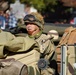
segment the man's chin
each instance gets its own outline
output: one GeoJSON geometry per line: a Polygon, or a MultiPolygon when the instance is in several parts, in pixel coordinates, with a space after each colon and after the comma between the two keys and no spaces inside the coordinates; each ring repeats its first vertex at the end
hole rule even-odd
{"type": "Polygon", "coordinates": [[[34,32],[32,31],[28,31],[28,35],[29,33],[30,35],[34,32]]]}

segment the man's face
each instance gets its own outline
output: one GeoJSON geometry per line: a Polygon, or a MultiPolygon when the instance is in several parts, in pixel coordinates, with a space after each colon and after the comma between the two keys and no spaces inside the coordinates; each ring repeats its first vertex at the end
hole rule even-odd
{"type": "Polygon", "coordinates": [[[37,25],[36,25],[32,23],[28,23],[26,26],[27,31],[30,35],[34,32],[40,29],[39,28],[37,25]]]}

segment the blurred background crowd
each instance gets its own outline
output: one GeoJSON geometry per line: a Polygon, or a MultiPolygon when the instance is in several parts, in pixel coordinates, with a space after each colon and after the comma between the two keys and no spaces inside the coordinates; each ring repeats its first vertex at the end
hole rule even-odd
{"type": "Polygon", "coordinates": [[[28,0],[0,0],[0,28],[4,30],[7,29],[13,28],[20,24],[24,24],[23,20],[24,16],[32,12],[38,12],[42,14],[46,23],[62,24],[76,24],[76,0],[39,0],[41,1],[37,0],[30,0],[32,1],[28,0]]]}

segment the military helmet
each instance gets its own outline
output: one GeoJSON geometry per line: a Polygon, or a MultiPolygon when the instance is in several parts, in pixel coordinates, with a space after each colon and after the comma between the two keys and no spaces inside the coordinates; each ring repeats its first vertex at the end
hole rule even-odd
{"type": "Polygon", "coordinates": [[[40,27],[42,30],[44,26],[44,21],[42,15],[36,12],[33,12],[29,14],[24,17],[24,22],[25,24],[29,23],[33,23],[40,27]]]}

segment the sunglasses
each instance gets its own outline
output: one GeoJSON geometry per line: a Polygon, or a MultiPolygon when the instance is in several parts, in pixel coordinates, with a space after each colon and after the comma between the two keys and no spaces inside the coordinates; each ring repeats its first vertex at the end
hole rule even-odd
{"type": "MultiPolygon", "coordinates": [[[[34,22],[39,22],[42,23],[38,20],[37,20],[35,16],[31,15],[27,15],[24,17],[24,21],[34,22]]],[[[25,23],[26,23],[27,22],[25,22],[25,23]]]]}

